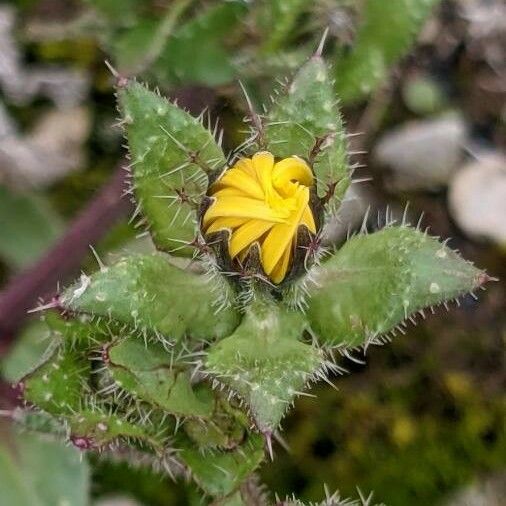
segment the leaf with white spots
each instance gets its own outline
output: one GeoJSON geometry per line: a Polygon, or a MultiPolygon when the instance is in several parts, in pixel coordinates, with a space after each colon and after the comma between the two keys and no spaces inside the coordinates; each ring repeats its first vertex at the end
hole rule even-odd
{"type": "Polygon", "coordinates": [[[82,450],[102,449],[120,441],[141,442],[147,444],[154,450],[162,451],[168,440],[166,431],[171,429],[169,423],[163,428],[165,432],[155,425],[147,423],[146,417],[141,423],[138,419],[128,420],[124,417],[104,410],[95,405],[94,406],[80,411],[66,418],[70,433],[70,440],[74,446],[82,450]]]}
{"type": "Polygon", "coordinates": [[[197,211],[208,184],[208,174],[225,166],[225,158],[222,150],[215,140],[212,133],[202,125],[200,121],[159,95],[150,91],[142,85],[130,80],[126,85],[118,90],[119,107],[122,115],[130,152],[134,194],[157,247],[176,255],[192,255],[193,249],[189,245],[197,235],[197,211]]]}
{"type": "Polygon", "coordinates": [[[67,289],[60,298],[61,305],[73,311],[101,316],[138,328],[158,332],[173,340],[177,340],[185,336],[190,336],[196,339],[212,339],[230,335],[239,323],[240,314],[232,308],[218,309],[214,303],[219,294],[215,294],[213,282],[202,276],[185,271],[170,264],[164,254],[131,256],[106,269],[97,272],[67,289]]]}
{"type": "Polygon", "coordinates": [[[50,413],[58,415],[72,412],[79,407],[82,397],[87,392],[87,383],[90,372],[90,364],[86,356],[79,351],[58,345],[56,340],[48,353],[48,358],[38,367],[22,379],[23,393],[25,400],[50,413]]]}
{"type": "Polygon", "coordinates": [[[354,236],[336,253],[313,272],[314,285],[310,290],[308,301],[307,317],[313,331],[321,341],[329,344],[353,347],[373,342],[376,338],[393,329],[414,313],[428,306],[432,306],[458,297],[479,287],[487,280],[488,276],[449,248],[435,239],[410,227],[390,227],[369,235],[354,236]]]}
{"type": "Polygon", "coordinates": [[[279,158],[283,158],[295,155],[311,162],[318,183],[318,194],[324,197],[329,187],[334,188],[332,200],[339,204],[350,182],[350,169],[348,164],[346,134],[340,114],[333,85],[329,77],[325,62],[319,56],[314,56],[298,71],[293,80],[288,86],[285,94],[280,97],[269,112],[266,120],[265,131],[266,148],[279,158]]]}
{"type": "Polygon", "coordinates": [[[245,401],[258,428],[267,434],[274,431],[296,395],[301,392],[318,368],[322,359],[319,350],[299,341],[306,327],[304,316],[300,313],[278,306],[274,302],[258,301],[249,307],[241,324],[231,336],[210,347],[205,364],[207,370],[213,377],[236,393],[245,401]]]}

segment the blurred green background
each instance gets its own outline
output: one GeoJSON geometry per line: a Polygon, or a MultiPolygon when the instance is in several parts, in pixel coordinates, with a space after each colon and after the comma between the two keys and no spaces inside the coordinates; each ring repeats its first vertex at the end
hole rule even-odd
{"type": "MultiPolygon", "coordinates": [[[[338,244],[365,219],[371,229],[382,227],[387,214],[400,218],[409,201],[408,217],[443,238],[470,260],[500,279],[506,278],[506,66],[506,6],[502,0],[276,0],[272,1],[124,0],[19,0],[0,4],[0,289],[0,358],[4,380],[0,389],[0,413],[10,414],[18,399],[10,385],[46,346],[38,337],[36,317],[25,319],[24,307],[15,318],[6,309],[22,279],[44,272],[44,259],[80,215],[89,216],[97,192],[118,171],[124,152],[116,117],[113,81],[106,59],[122,76],[138,76],[198,114],[205,107],[225,132],[224,145],[230,149],[244,140],[242,119],[248,112],[238,79],[259,110],[277,85],[314,52],[327,29],[324,54],[333,70],[349,134],[353,161],[356,183],[328,234],[328,242],[338,244]]],[[[349,374],[334,378],[336,390],[325,384],[311,390],[315,397],[301,397],[283,424],[286,447],[276,444],[274,462],[266,464],[259,475],[272,493],[282,497],[293,492],[307,502],[322,500],[325,486],[346,496],[373,491],[375,500],[393,506],[462,505],[499,506],[506,496],[505,381],[506,294],[501,280],[475,299],[471,295],[409,326],[388,345],[369,349],[366,357],[341,358],[349,374]]],[[[0,418],[0,462],[8,471],[0,481],[0,504],[10,504],[7,491],[18,486],[28,494],[40,495],[40,481],[46,482],[43,505],[51,503],[60,485],[44,475],[43,453],[61,464],[67,458],[75,496],[68,504],[87,504],[86,493],[99,505],[109,497],[126,497],[145,505],[194,504],[196,492],[188,485],[91,456],[80,465],[73,450],[18,436],[7,419],[0,418]]],[[[104,226],[111,211],[96,209],[89,226],[97,253],[107,261],[120,251],[152,248],[128,222],[130,210],[118,203],[121,189],[113,187],[112,225],[104,226]]],[[[72,259],[70,271],[53,270],[21,301],[31,308],[72,275],[97,268],[93,254],[76,253],[70,243],[63,255],[72,259]]]]}

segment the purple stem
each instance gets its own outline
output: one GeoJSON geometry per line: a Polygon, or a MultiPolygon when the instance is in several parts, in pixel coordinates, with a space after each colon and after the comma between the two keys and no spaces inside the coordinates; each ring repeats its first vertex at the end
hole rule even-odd
{"type": "Polygon", "coordinates": [[[127,172],[121,166],[116,169],[109,182],[102,187],[73,222],[59,242],[44,255],[41,259],[12,279],[0,294],[0,354],[13,339],[16,332],[27,318],[27,311],[35,307],[39,298],[48,299],[56,294],[57,283],[66,281],[77,272],[84,258],[90,251],[90,247],[102,238],[111,227],[131,211],[132,205],[129,198],[125,196],[127,172]]]}

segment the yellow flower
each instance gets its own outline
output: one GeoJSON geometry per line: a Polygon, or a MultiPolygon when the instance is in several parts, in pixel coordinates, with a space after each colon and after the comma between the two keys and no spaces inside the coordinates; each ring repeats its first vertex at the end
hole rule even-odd
{"type": "Polygon", "coordinates": [[[304,225],[311,233],[317,233],[312,211],[309,205],[310,195],[310,187],[315,183],[311,169],[302,159],[295,157],[287,158],[275,163],[273,155],[268,152],[258,152],[251,158],[243,158],[227,171],[210,187],[209,194],[214,200],[203,216],[203,227],[206,234],[226,230],[232,231],[228,246],[230,258],[243,260],[249,251],[251,245],[257,242],[260,246],[261,263],[265,272],[274,283],[280,283],[285,277],[291,265],[299,226],[304,225]]]}

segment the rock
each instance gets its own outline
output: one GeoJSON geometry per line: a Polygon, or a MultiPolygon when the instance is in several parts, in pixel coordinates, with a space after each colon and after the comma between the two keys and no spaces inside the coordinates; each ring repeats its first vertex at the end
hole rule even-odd
{"type": "Polygon", "coordinates": [[[429,115],[442,110],[446,102],[442,87],[435,79],[428,75],[420,74],[416,74],[408,77],[402,85],[402,94],[405,105],[413,112],[420,115],[429,115]]]}
{"type": "Polygon", "coordinates": [[[457,493],[445,506],[500,506],[504,505],[504,499],[506,496],[506,473],[499,473],[499,474],[487,477],[486,479],[470,486],[457,493]]]}
{"type": "Polygon", "coordinates": [[[48,112],[43,116],[39,120],[30,134],[29,139],[33,145],[51,152],[60,154],[65,157],[72,166],[78,166],[82,164],[83,160],[83,154],[81,148],[89,134],[91,126],[91,120],[89,110],[83,107],[77,107],[72,109],[58,110],[56,109],[48,112]]]}
{"type": "Polygon", "coordinates": [[[458,226],[469,236],[478,239],[487,239],[506,247],[506,156],[496,153],[481,156],[478,160],[467,165],[458,172],[451,184],[449,194],[449,209],[458,226]]]}
{"type": "Polygon", "coordinates": [[[5,107],[1,101],[0,104],[0,141],[5,137],[15,134],[16,128],[14,122],[8,113],[5,107]]]}
{"type": "Polygon", "coordinates": [[[368,210],[371,206],[375,207],[375,200],[370,191],[362,184],[352,184],[346,192],[342,203],[336,216],[332,217],[326,224],[322,234],[323,244],[327,246],[339,244],[345,241],[348,233],[354,231],[361,225],[368,210]]]}
{"type": "Polygon", "coordinates": [[[451,114],[435,119],[409,122],[385,134],[379,141],[373,151],[374,160],[380,165],[391,169],[391,177],[387,179],[387,184],[394,190],[430,190],[445,187],[463,157],[463,148],[467,139],[467,131],[466,124],[460,116],[451,114]]]}
{"type": "Polygon", "coordinates": [[[84,71],[64,68],[57,66],[24,66],[21,53],[14,37],[14,29],[16,18],[14,9],[9,6],[0,6],[0,46],[1,50],[0,65],[0,85],[9,101],[16,104],[24,105],[38,95],[42,95],[52,100],[57,107],[72,107],[82,102],[88,94],[90,85],[89,78],[84,71]]]}
{"type": "Polygon", "coordinates": [[[87,139],[91,125],[89,110],[81,107],[76,108],[50,111],[41,117],[30,133],[26,136],[22,136],[12,131],[0,139],[0,182],[6,182],[13,186],[21,188],[47,186],[70,172],[82,168],[85,163],[85,155],[83,149],[83,145],[87,139]]]}

